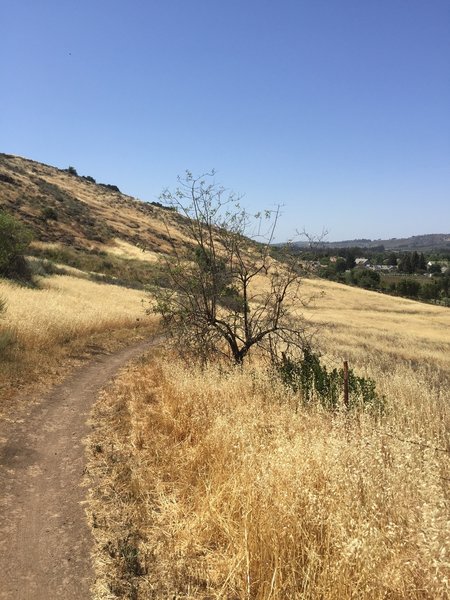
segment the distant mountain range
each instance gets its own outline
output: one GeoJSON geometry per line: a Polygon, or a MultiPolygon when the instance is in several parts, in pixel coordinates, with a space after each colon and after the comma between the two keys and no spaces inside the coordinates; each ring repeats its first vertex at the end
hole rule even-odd
{"type": "MultiPolygon", "coordinates": [[[[356,247],[369,249],[383,246],[386,250],[401,251],[412,251],[416,250],[422,252],[436,250],[450,250],[450,233],[444,234],[437,234],[428,234],[412,236],[407,238],[398,238],[370,240],[371,239],[358,239],[346,240],[335,242],[320,242],[320,247],[327,248],[341,248],[356,247]]],[[[310,242],[307,241],[303,242],[297,242],[293,245],[299,249],[310,247],[310,242]]]]}

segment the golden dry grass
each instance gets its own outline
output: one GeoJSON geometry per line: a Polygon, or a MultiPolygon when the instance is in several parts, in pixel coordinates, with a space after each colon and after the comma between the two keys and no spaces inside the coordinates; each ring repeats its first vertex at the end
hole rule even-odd
{"type": "Polygon", "coordinates": [[[148,250],[144,250],[126,241],[116,238],[111,244],[104,246],[104,250],[109,254],[123,258],[140,260],[146,262],[154,263],[158,261],[159,257],[157,253],[148,250]]]}
{"type": "Polygon", "coordinates": [[[258,366],[228,372],[212,367],[204,371],[182,366],[166,356],[130,368],[103,397],[96,410],[91,466],[100,486],[93,493],[90,510],[98,546],[96,598],[285,599],[442,599],[450,597],[450,361],[448,330],[450,313],[443,309],[311,279],[305,285],[305,291],[325,287],[327,294],[308,317],[324,324],[318,340],[331,366],[347,357],[358,372],[375,378],[388,407],[381,419],[365,413],[331,414],[316,406],[303,407],[296,396],[258,366]]]}
{"type": "Polygon", "coordinates": [[[66,276],[52,276],[40,280],[38,288],[27,288],[5,280],[0,280],[0,297],[6,300],[7,310],[0,320],[0,334],[9,338],[11,343],[2,348],[0,364],[0,388],[15,386],[34,378],[45,379],[51,371],[60,368],[63,356],[74,349],[79,352],[88,338],[95,335],[104,335],[112,341],[118,330],[124,332],[125,337],[138,326],[145,325],[148,321],[144,311],[145,293],[116,286],[96,283],[78,277],[66,276]]]}
{"type": "MultiPolygon", "coordinates": [[[[326,325],[326,339],[336,346],[336,351],[341,359],[353,358],[359,362],[364,359],[364,343],[370,352],[376,350],[389,356],[393,354],[395,359],[414,361],[420,363],[423,359],[433,362],[435,366],[450,370],[450,311],[446,308],[359,289],[323,280],[310,279],[303,282],[305,295],[319,295],[322,291],[325,295],[315,302],[311,308],[303,312],[313,322],[326,325]]],[[[326,341],[328,353],[330,343],[326,341]]]]}
{"type": "Polygon", "coordinates": [[[69,276],[54,276],[41,280],[39,289],[29,289],[16,284],[3,281],[0,286],[0,295],[6,299],[7,311],[2,324],[14,330],[19,344],[24,347],[44,350],[53,344],[68,342],[75,337],[114,328],[118,328],[136,324],[136,318],[142,318],[144,312],[142,304],[144,293],[111,285],[104,285],[69,276]]]}

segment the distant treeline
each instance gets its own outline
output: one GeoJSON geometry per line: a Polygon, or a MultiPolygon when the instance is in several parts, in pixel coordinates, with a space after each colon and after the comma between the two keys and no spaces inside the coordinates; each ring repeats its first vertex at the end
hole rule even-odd
{"type": "Polygon", "coordinates": [[[440,250],[427,253],[396,251],[385,251],[383,245],[375,248],[365,248],[357,247],[341,248],[319,247],[302,250],[296,249],[295,253],[311,265],[319,276],[331,280],[368,289],[396,295],[450,306],[450,273],[448,267],[450,263],[450,250],[440,250]],[[366,261],[357,261],[357,259],[366,259],[366,261]]]}

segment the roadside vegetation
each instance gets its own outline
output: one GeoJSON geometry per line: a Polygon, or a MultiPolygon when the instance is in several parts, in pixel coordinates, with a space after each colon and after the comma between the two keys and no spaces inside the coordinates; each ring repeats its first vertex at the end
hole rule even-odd
{"type": "Polygon", "coordinates": [[[448,515],[450,468],[450,342],[446,333],[450,324],[448,310],[312,279],[304,284],[310,293],[325,283],[326,294],[309,316],[322,322],[320,341],[322,359],[329,369],[339,368],[346,357],[357,372],[373,379],[386,404],[383,413],[342,409],[342,395],[335,410],[325,408],[317,395],[307,400],[301,390],[294,391],[255,360],[245,368],[194,367],[165,354],[131,368],[104,394],[95,411],[96,429],[91,440],[91,474],[100,484],[91,497],[90,515],[97,544],[97,571],[96,598],[181,598],[330,599],[342,598],[443,599],[448,597],[450,535],[448,515]]]}
{"type": "Polygon", "coordinates": [[[31,382],[49,384],[64,370],[64,359],[68,362],[75,357],[114,347],[139,335],[152,321],[145,313],[143,306],[144,281],[148,281],[151,264],[137,260],[130,260],[67,248],[40,249],[31,247],[32,233],[18,220],[5,212],[0,212],[0,390],[3,402],[14,395],[18,387],[31,382]],[[90,271],[101,266],[102,272],[90,271]]]}
{"type": "MultiPolygon", "coordinates": [[[[92,490],[89,512],[97,547],[95,597],[99,599],[124,598],[136,600],[152,598],[283,600],[289,598],[330,600],[338,598],[444,599],[448,597],[450,537],[448,514],[450,470],[450,341],[448,337],[450,314],[445,308],[387,296],[315,278],[304,278],[302,270],[292,270],[295,293],[292,303],[283,284],[290,268],[245,242],[240,214],[226,213],[227,223],[221,226],[214,219],[220,212],[223,196],[189,176],[197,248],[167,262],[168,288],[154,292],[157,310],[175,343],[124,372],[99,400],[93,418],[95,429],[90,441],[92,490]],[[345,372],[350,395],[345,399],[345,372]]],[[[175,194],[175,201],[186,199],[182,189],[175,194]]]]}

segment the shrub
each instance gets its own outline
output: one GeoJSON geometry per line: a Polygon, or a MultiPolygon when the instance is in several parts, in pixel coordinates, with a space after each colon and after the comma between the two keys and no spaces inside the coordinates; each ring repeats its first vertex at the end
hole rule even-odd
{"type": "Polygon", "coordinates": [[[28,246],[32,238],[32,234],[21,222],[4,212],[0,212],[0,276],[14,279],[25,280],[29,280],[31,276],[30,270],[24,257],[24,253],[28,246]]]}
{"type": "Polygon", "coordinates": [[[432,283],[425,283],[421,288],[419,293],[421,298],[428,300],[435,300],[439,298],[440,288],[436,281],[432,283]]]}
{"type": "Polygon", "coordinates": [[[365,269],[355,269],[353,272],[353,278],[356,284],[360,287],[368,289],[378,289],[380,285],[380,275],[378,272],[365,269]]]}
{"type": "Polygon", "coordinates": [[[420,282],[410,279],[405,279],[398,282],[397,287],[397,291],[400,295],[410,297],[417,297],[421,288],[420,282]]]}
{"type": "Polygon", "coordinates": [[[115,185],[111,184],[99,183],[98,185],[104,188],[114,192],[121,193],[119,187],[115,185]]]}
{"type": "MultiPolygon", "coordinates": [[[[304,348],[303,357],[300,361],[296,362],[284,354],[282,362],[278,366],[278,371],[284,383],[293,390],[302,394],[304,404],[308,404],[316,400],[326,409],[337,409],[344,385],[344,370],[335,368],[330,371],[321,363],[318,355],[312,352],[310,348],[304,348]]],[[[375,380],[355,375],[352,369],[348,370],[349,407],[353,408],[357,406],[368,406],[381,410],[385,399],[377,394],[375,380]]]]}
{"type": "Polygon", "coordinates": [[[58,214],[55,208],[53,207],[47,206],[42,209],[42,216],[45,221],[50,220],[58,220],[58,214]]]}

